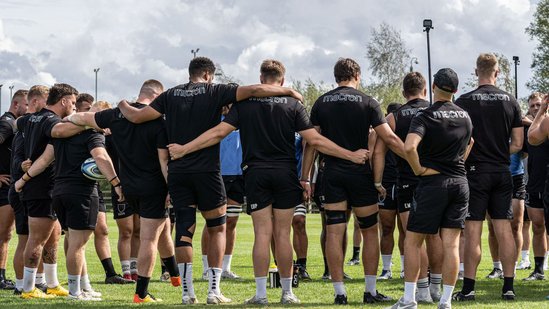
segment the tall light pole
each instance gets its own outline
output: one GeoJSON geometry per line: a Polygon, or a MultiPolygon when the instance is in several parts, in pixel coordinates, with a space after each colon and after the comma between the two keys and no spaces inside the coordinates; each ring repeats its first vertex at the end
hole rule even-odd
{"type": "Polygon", "coordinates": [[[413,72],[413,63],[417,64],[419,63],[417,57],[412,57],[411,61],[410,62],[410,72],[413,72]]]}
{"type": "Polygon", "coordinates": [[[423,25],[424,29],[423,32],[426,32],[427,42],[428,63],[429,86],[429,96],[431,104],[432,104],[432,75],[431,70],[430,49],[430,40],[429,33],[431,29],[434,29],[433,24],[431,19],[424,19],[423,21],[423,25]]]}
{"type": "Polygon", "coordinates": [[[520,63],[519,57],[517,56],[513,56],[514,65],[515,73],[514,79],[515,85],[515,98],[519,99],[518,98],[518,82],[517,67],[520,63]]]}
{"type": "Polygon", "coordinates": [[[14,96],[12,96],[14,85],[10,85],[12,86],[9,86],[10,92],[10,102],[11,104],[12,97],[14,96]]]}
{"type": "Polygon", "coordinates": [[[198,47],[195,51],[194,49],[192,50],[191,51],[192,55],[193,53],[193,58],[196,58],[196,54],[198,53],[200,49],[198,47]]]}
{"type": "Polygon", "coordinates": [[[95,74],[95,100],[98,101],[98,90],[97,92],[98,86],[98,73],[100,69],[101,68],[96,68],[93,70],[95,74]]]}

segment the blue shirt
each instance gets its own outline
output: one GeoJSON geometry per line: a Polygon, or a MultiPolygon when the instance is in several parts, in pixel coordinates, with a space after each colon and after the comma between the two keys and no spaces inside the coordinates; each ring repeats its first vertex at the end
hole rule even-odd
{"type": "Polygon", "coordinates": [[[517,152],[519,153],[512,154],[510,157],[510,171],[512,175],[512,176],[524,174],[524,168],[522,160],[522,152],[517,152]]]}
{"type": "Polygon", "coordinates": [[[228,135],[221,141],[220,146],[221,175],[226,176],[242,175],[242,171],[241,167],[242,161],[242,147],[240,139],[240,135],[239,130],[235,130],[228,135]]]}
{"type": "Polygon", "coordinates": [[[301,178],[301,174],[302,160],[303,151],[302,138],[300,134],[296,133],[295,134],[295,146],[296,152],[297,168],[298,178],[301,178]]]}

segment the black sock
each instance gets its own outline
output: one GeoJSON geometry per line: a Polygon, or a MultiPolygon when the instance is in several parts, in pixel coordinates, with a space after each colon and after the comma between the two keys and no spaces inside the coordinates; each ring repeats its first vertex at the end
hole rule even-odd
{"type": "Polygon", "coordinates": [[[307,259],[308,258],[298,258],[296,262],[296,264],[301,266],[306,269],[307,259]]]}
{"type": "Polygon", "coordinates": [[[503,294],[504,293],[508,291],[514,291],[513,282],[514,284],[514,277],[504,277],[504,284],[502,290],[503,294]]]}
{"type": "Polygon", "coordinates": [[[170,256],[172,257],[163,258],[161,259],[165,266],[171,277],[177,277],[179,276],[179,272],[176,264],[175,257],[176,256],[170,256]]]}
{"type": "Polygon", "coordinates": [[[136,294],[142,299],[143,299],[147,296],[148,292],[148,287],[150,279],[150,278],[139,276],[138,277],[136,287],[136,294]]]}
{"type": "Polygon", "coordinates": [[[463,280],[462,294],[468,294],[475,289],[475,281],[474,279],[466,278],[466,276],[463,280]]]}
{"type": "Polygon", "coordinates": [[[113,263],[111,258],[108,258],[101,260],[102,265],[106,274],[106,277],[111,277],[117,275],[114,269],[113,263]]]}
{"type": "Polygon", "coordinates": [[[326,258],[324,255],[323,259],[324,263],[324,274],[328,274],[329,272],[328,263],[326,258]]]}
{"type": "Polygon", "coordinates": [[[360,247],[353,247],[353,254],[352,259],[357,260],[359,259],[360,253],[360,247]]]}
{"type": "Polygon", "coordinates": [[[169,271],[167,269],[166,267],[162,262],[161,264],[161,272],[162,274],[169,271]]]}
{"type": "Polygon", "coordinates": [[[535,263],[535,269],[534,267],[535,272],[543,274],[544,273],[543,266],[544,262],[544,258],[543,256],[541,257],[534,257],[535,263]]]}
{"type": "Polygon", "coordinates": [[[5,278],[5,274],[6,270],[2,268],[0,268],[0,281],[3,281],[5,278]]]}

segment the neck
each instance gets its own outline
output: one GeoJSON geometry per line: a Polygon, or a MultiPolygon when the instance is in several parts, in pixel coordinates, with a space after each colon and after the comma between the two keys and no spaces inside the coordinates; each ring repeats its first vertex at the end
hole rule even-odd
{"type": "Polygon", "coordinates": [[[12,108],[11,108],[7,111],[17,117],[21,116],[16,114],[16,109],[12,108]]]}
{"type": "Polygon", "coordinates": [[[62,105],[60,104],[56,104],[54,105],[46,106],[45,108],[55,113],[57,116],[61,117],[65,116],[63,114],[62,108],[62,105]]]}
{"type": "Polygon", "coordinates": [[[491,85],[495,86],[496,84],[496,78],[490,77],[479,77],[478,82],[479,86],[487,85],[491,85]]]}
{"type": "Polygon", "coordinates": [[[433,98],[434,102],[451,102],[452,97],[440,96],[436,96],[436,94],[433,98]]]}
{"type": "Polygon", "coordinates": [[[338,86],[341,87],[349,87],[357,89],[358,87],[358,81],[354,80],[345,80],[347,81],[342,81],[338,83],[338,86]]]}
{"type": "Polygon", "coordinates": [[[201,77],[191,77],[190,80],[192,83],[208,83],[208,80],[205,79],[201,77]]]}
{"type": "Polygon", "coordinates": [[[406,97],[407,102],[418,99],[425,100],[425,97],[422,95],[415,95],[417,96],[412,96],[406,97]]]}
{"type": "Polygon", "coordinates": [[[140,97],[138,97],[136,102],[147,105],[151,104],[153,100],[146,97],[138,96],[140,97]]]}

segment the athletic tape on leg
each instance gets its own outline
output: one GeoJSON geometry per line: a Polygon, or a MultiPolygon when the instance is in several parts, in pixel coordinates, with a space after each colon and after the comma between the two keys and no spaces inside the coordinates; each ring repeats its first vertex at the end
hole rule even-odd
{"type": "Polygon", "coordinates": [[[378,221],[378,212],[368,216],[362,217],[356,217],[360,228],[363,229],[369,228],[375,225],[378,221]]]}
{"type": "Polygon", "coordinates": [[[346,211],[344,210],[338,211],[340,210],[329,210],[325,209],[326,223],[326,225],[331,225],[345,223],[347,222],[347,218],[346,211]]]}
{"type": "Polygon", "coordinates": [[[192,247],[192,239],[195,231],[196,223],[196,208],[187,206],[175,209],[176,221],[176,236],[175,247],[184,247],[188,246],[192,247]]]}

